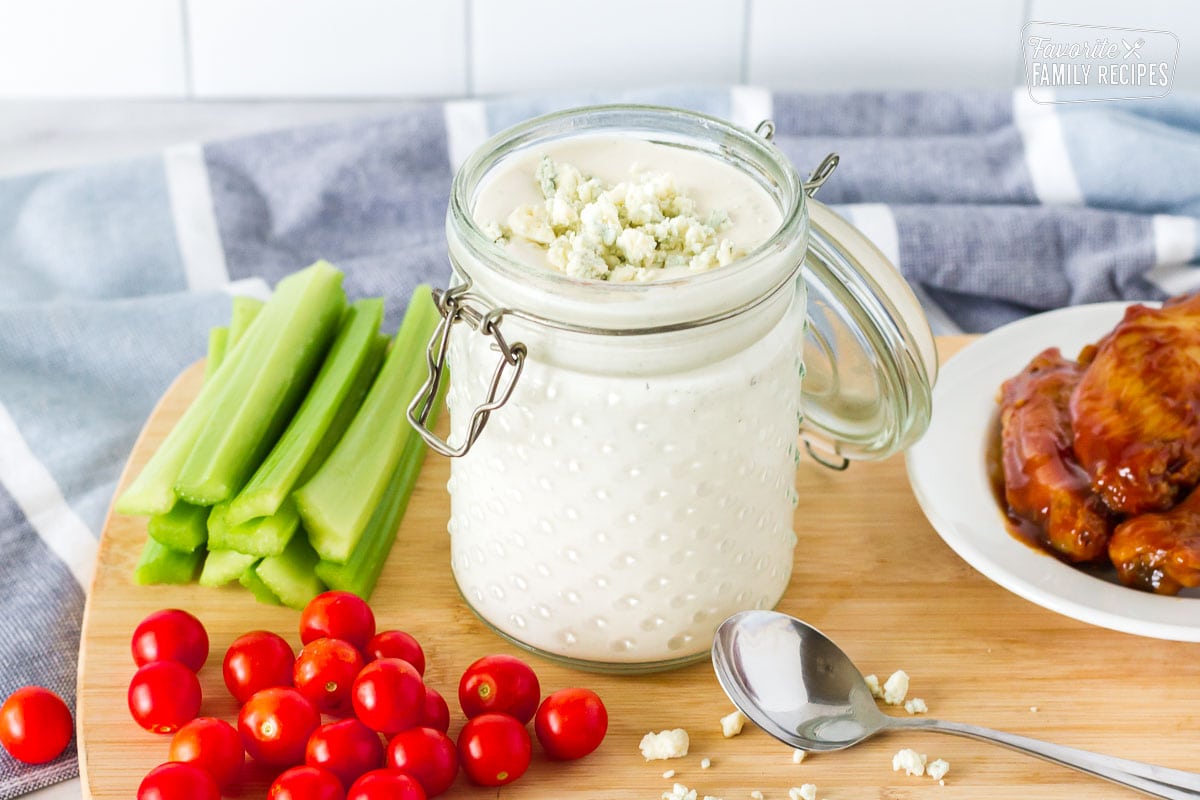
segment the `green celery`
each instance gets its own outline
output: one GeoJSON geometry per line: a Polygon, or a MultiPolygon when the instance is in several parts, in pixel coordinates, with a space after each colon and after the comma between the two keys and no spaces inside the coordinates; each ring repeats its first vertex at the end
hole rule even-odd
{"type": "Polygon", "coordinates": [[[315,567],[315,574],[331,589],[352,592],[365,600],[369,600],[393,543],[421,469],[427,448],[423,439],[412,431],[399,462],[393,473],[383,497],[372,516],[358,544],[344,565],[321,560],[315,567]]]}
{"type": "Polygon", "coordinates": [[[147,528],[149,536],[161,544],[173,550],[190,553],[202,547],[207,539],[207,522],[209,514],[209,507],[191,505],[179,500],[169,512],[151,516],[148,521],[147,528]]]}
{"type": "Polygon", "coordinates": [[[232,347],[245,333],[264,306],[263,301],[245,295],[235,295],[232,300],[231,320],[229,327],[229,342],[232,347]]]}
{"type": "Polygon", "coordinates": [[[147,538],[134,572],[134,582],[140,585],[167,584],[186,584],[192,582],[203,557],[203,550],[198,550],[190,553],[177,551],[166,547],[155,540],[147,538]]]}
{"type": "Polygon", "coordinates": [[[260,517],[236,525],[230,524],[228,515],[229,503],[221,503],[214,506],[208,521],[209,547],[216,550],[231,550],[260,557],[280,555],[297,532],[300,521],[294,504],[290,499],[283,503],[277,513],[268,517],[260,517]]]}
{"type": "Polygon", "coordinates": [[[346,303],[341,287],[342,273],[325,262],[319,262],[281,281],[275,295],[251,325],[251,331],[269,322],[258,337],[247,335],[245,343],[251,348],[225,386],[174,481],[176,495],[197,505],[214,505],[235,495],[275,441],[304,394],[335,332],[346,303]],[[295,281],[295,289],[285,294],[282,290],[289,281],[295,281]]]}
{"type": "Polygon", "coordinates": [[[326,588],[313,572],[319,558],[309,544],[306,536],[300,535],[294,537],[282,554],[265,558],[256,565],[255,571],[264,584],[276,595],[283,604],[298,610],[302,609],[315,597],[323,592],[326,588]]]}
{"type": "Polygon", "coordinates": [[[216,327],[210,330],[205,367],[205,381],[210,380],[215,373],[225,355],[228,346],[229,332],[228,327],[216,327]]]}
{"type": "MultiPolygon", "coordinates": [[[[265,314],[260,314],[236,343],[227,343],[226,353],[210,379],[206,379],[199,393],[136,477],[117,500],[114,507],[118,513],[130,515],[151,515],[169,512],[177,500],[174,484],[194,445],[228,386],[246,361],[254,361],[249,355],[258,345],[258,340],[272,333],[268,329],[275,323],[265,314]]],[[[299,284],[283,279],[274,294],[282,302],[289,302],[299,284]]]]}
{"type": "Polygon", "coordinates": [[[232,525],[275,514],[300,478],[371,353],[383,314],[383,299],[359,300],[352,305],[312,385],[288,427],[249,481],[230,503],[227,518],[232,525]]]}
{"type": "Polygon", "coordinates": [[[209,550],[206,557],[198,579],[200,585],[208,587],[219,587],[238,580],[240,576],[258,560],[257,556],[240,553],[230,550],[209,550]]]}
{"type": "Polygon", "coordinates": [[[292,494],[312,545],[323,560],[344,564],[349,559],[383,494],[399,460],[410,429],[405,411],[425,379],[426,347],[440,316],[428,286],[422,285],[415,290],[395,340],[368,394],[346,433],[313,477],[292,494]]]}
{"type": "Polygon", "coordinates": [[[258,602],[273,605],[282,605],[281,601],[269,587],[260,578],[255,568],[258,562],[254,563],[242,573],[238,580],[241,585],[252,593],[258,602]]]}
{"type": "Polygon", "coordinates": [[[376,336],[363,366],[321,440],[297,483],[302,485],[313,476],[339,442],[348,428],[375,380],[388,349],[391,339],[386,335],[381,333],[376,336]]]}

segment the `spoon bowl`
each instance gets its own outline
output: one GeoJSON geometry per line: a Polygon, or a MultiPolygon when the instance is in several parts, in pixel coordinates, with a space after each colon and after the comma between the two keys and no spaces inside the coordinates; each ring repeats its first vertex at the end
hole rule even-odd
{"type": "Polygon", "coordinates": [[[845,749],[886,730],[898,728],[946,733],[992,742],[1156,796],[1176,800],[1200,800],[1200,775],[1090,752],[976,726],[916,716],[904,718],[888,716],[879,709],[859,670],[836,644],[817,629],[797,619],[774,611],[745,611],[728,618],[717,630],[712,647],[712,660],[719,683],[738,709],[768,734],[796,749],[823,752],[845,749]]]}

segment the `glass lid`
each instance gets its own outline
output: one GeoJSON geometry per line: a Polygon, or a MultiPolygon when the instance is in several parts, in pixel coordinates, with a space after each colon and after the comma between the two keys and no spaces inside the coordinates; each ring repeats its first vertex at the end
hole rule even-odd
{"type": "Polygon", "coordinates": [[[803,276],[808,288],[808,318],[804,349],[804,417],[800,433],[812,455],[826,465],[843,470],[851,460],[884,458],[906,448],[922,436],[928,425],[932,409],[931,391],[937,377],[938,361],[933,335],[917,298],[895,266],[858,230],[821,203],[808,198],[811,229],[803,276]]]}

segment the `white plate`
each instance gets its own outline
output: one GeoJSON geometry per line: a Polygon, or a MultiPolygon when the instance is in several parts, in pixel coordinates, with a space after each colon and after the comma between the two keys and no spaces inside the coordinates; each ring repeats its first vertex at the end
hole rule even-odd
{"type": "Polygon", "coordinates": [[[1001,383],[1024,368],[1030,359],[1047,347],[1057,346],[1072,359],[1085,344],[1096,341],[1122,318],[1127,303],[1106,303],[1062,309],[1028,318],[993,331],[962,350],[943,366],[935,389],[932,422],[925,436],[906,453],[909,478],[920,506],[939,535],[963,559],[993,581],[1024,598],[1053,611],[1090,624],[1147,637],[1194,642],[1200,641],[1200,598],[1193,596],[1166,597],[1131,589],[1070,566],[1017,540],[1008,530],[989,481],[986,463],[987,438],[997,411],[996,397],[1001,383]]]}

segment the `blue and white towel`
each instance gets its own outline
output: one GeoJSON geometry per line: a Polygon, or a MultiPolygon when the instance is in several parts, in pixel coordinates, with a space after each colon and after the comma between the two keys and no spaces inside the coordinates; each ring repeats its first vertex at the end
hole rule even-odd
{"type": "MultiPolygon", "coordinates": [[[[101,526],[120,468],[155,401],[182,367],[203,355],[207,329],[227,319],[229,291],[261,292],[286,273],[325,257],[345,270],[350,294],[388,296],[391,327],[415,283],[445,284],[448,274],[442,225],[454,168],[490,133],[539,113],[599,101],[652,102],[704,111],[749,126],[773,117],[777,143],[805,174],[829,151],[839,152],[843,162],[819,195],[864,230],[918,288],[937,332],[982,331],[1026,314],[1069,304],[1120,299],[1152,299],[1200,287],[1196,230],[1200,212],[1200,97],[1179,95],[1147,102],[1034,105],[1025,94],[907,92],[801,95],[739,87],[731,90],[672,90],[415,104],[394,116],[173,148],[164,154],[128,162],[0,180],[0,697],[29,682],[47,685],[73,704],[80,619],[101,526]]],[[[75,775],[74,748],[53,764],[26,768],[0,752],[0,799],[75,775]]]]}

